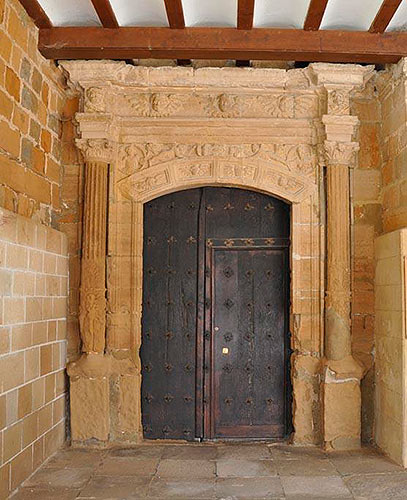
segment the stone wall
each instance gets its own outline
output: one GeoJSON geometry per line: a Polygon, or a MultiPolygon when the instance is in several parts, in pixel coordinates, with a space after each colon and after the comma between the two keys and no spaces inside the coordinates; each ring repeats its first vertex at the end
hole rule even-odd
{"type": "Polygon", "coordinates": [[[66,395],[66,313],[68,278],[67,246],[66,235],[27,218],[0,208],[0,498],[5,498],[47,459],[65,441],[66,395]]]}
{"type": "Polygon", "coordinates": [[[380,101],[382,113],[382,128],[381,147],[383,158],[383,188],[382,193],[383,215],[383,231],[387,232],[402,228],[407,226],[407,124],[406,101],[407,59],[404,59],[382,74],[378,81],[380,92],[380,101]]]}
{"type": "Polygon", "coordinates": [[[17,0],[0,0],[0,158],[2,167],[0,171],[0,206],[17,213],[50,224],[53,214],[60,210],[61,169],[60,165],[61,149],[61,121],[63,117],[66,93],[65,80],[61,71],[54,62],[45,60],[37,50],[38,30],[17,0]]]}
{"type": "Polygon", "coordinates": [[[376,408],[375,437],[377,445],[395,461],[407,467],[407,438],[406,407],[405,402],[407,397],[406,374],[406,356],[407,352],[406,329],[406,291],[407,249],[407,228],[384,234],[376,239],[376,314],[375,329],[376,351],[376,385],[375,398],[376,408]]]}
{"type": "Polygon", "coordinates": [[[362,92],[355,93],[352,100],[352,113],[360,119],[359,134],[360,149],[358,155],[358,161],[351,174],[351,195],[353,211],[352,216],[352,308],[352,350],[355,357],[365,366],[366,374],[361,383],[362,401],[362,439],[367,442],[372,441],[373,437],[374,407],[374,297],[374,238],[382,233],[381,200],[381,153],[380,144],[381,122],[381,109],[374,81],[370,81],[362,92]]]}
{"type": "Polygon", "coordinates": [[[17,0],[0,0],[0,207],[59,229],[68,235],[70,260],[70,293],[68,327],[69,351],[71,358],[79,351],[79,339],[77,315],[79,279],[79,257],[81,225],[81,191],[82,158],[75,145],[76,129],[74,117],[79,107],[79,98],[75,91],[67,88],[64,74],[55,62],[44,59],[37,49],[38,30],[17,0]]]}

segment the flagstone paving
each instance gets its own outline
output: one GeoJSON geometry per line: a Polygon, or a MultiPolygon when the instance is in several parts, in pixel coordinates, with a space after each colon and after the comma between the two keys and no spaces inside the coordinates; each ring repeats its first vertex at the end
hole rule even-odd
{"type": "Polygon", "coordinates": [[[101,451],[73,449],[68,448],[58,452],[17,491],[12,500],[145,500],[182,499],[232,500],[245,499],[335,500],[340,499],[369,500],[407,500],[407,471],[394,463],[373,448],[364,448],[360,451],[327,453],[317,448],[265,443],[231,444],[218,443],[182,444],[147,443],[130,448],[117,448],[101,451]]]}

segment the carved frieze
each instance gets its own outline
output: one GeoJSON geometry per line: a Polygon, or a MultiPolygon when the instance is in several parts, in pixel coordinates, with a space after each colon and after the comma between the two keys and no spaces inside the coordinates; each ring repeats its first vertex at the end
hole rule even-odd
{"type": "Polygon", "coordinates": [[[90,112],[98,111],[97,107],[102,111],[108,111],[127,116],[146,117],[197,117],[228,118],[249,118],[253,117],[276,118],[312,118],[318,115],[318,96],[310,93],[297,95],[289,92],[271,93],[258,95],[248,94],[216,93],[207,94],[196,92],[189,93],[141,92],[125,93],[120,91],[114,99],[111,97],[107,105],[99,94],[99,89],[92,88],[87,90],[85,107],[90,112]]]}
{"type": "Polygon", "coordinates": [[[125,176],[167,162],[177,160],[192,160],[205,158],[238,159],[247,159],[260,160],[266,162],[276,162],[288,170],[302,175],[311,176],[315,173],[316,163],[316,155],[313,147],[307,144],[299,144],[295,145],[289,144],[216,144],[212,143],[202,144],[158,144],[149,143],[145,144],[130,144],[121,145],[119,149],[119,169],[125,176]]]}

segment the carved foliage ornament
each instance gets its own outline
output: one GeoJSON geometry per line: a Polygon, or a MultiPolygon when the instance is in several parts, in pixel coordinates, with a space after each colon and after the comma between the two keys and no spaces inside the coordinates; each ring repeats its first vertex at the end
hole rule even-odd
{"type": "Polygon", "coordinates": [[[353,168],[355,161],[355,154],[359,149],[359,144],[355,142],[344,143],[332,141],[325,141],[323,150],[324,158],[326,165],[345,165],[353,168]]]}
{"type": "Polygon", "coordinates": [[[75,141],[77,146],[83,153],[86,161],[102,161],[108,163],[113,160],[114,151],[114,147],[113,143],[106,139],[79,139],[75,141]]]}

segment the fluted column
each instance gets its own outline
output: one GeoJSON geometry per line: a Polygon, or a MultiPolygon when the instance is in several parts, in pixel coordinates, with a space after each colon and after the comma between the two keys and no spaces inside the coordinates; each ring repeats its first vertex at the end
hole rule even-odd
{"type": "Polygon", "coordinates": [[[85,165],[85,181],[81,270],[80,300],[79,313],[80,331],[82,343],[82,353],[103,353],[105,348],[106,312],[106,263],[107,209],[108,163],[104,161],[88,159],[85,165]]]}
{"type": "Polygon", "coordinates": [[[350,311],[351,307],[351,284],[350,273],[351,269],[350,254],[350,203],[349,180],[349,168],[353,162],[353,157],[358,148],[358,144],[351,142],[347,144],[325,141],[326,165],[327,223],[327,280],[325,306],[325,357],[330,360],[341,360],[351,355],[350,311]]]}
{"type": "Polygon", "coordinates": [[[108,171],[113,149],[107,140],[101,139],[77,140],[78,147],[84,152],[85,160],[84,194],[81,271],[79,317],[82,352],[86,354],[103,354],[105,347],[106,317],[106,263],[108,192],[108,171]]]}

